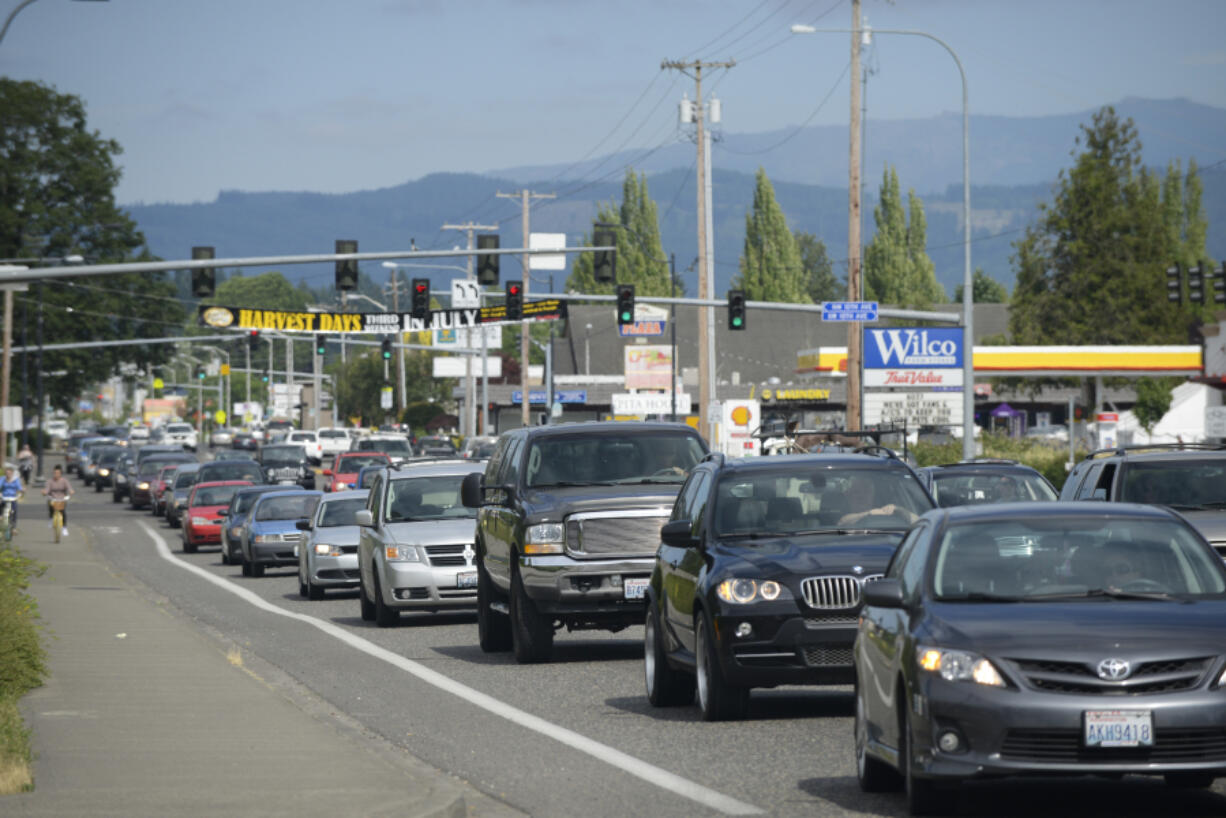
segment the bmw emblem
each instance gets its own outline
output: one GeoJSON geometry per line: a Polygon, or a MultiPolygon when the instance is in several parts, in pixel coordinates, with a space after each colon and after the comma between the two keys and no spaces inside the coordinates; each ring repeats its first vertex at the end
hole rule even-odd
{"type": "Polygon", "coordinates": [[[1109,681],[1120,681],[1128,678],[1131,672],[1131,666],[1128,661],[1116,658],[1107,658],[1098,663],[1096,670],[1099,677],[1104,680],[1109,681]]]}
{"type": "Polygon", "coordinates": [[[854,565],[852,568],[853,573],[857,575],[863,574],[864,570],[863,566],[858,565],[854,565]]]}

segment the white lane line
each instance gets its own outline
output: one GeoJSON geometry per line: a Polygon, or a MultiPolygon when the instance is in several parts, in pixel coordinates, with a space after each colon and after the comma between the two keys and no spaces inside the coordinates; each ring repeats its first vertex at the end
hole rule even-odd
{"type": "Polygon", "coordinates": [[[552,739],[668,791],[728,815],[755,815],[764,813],[762,809],[740,801],[681,777],[563,727],[556,725],[462,684],[428,667],[387,650],[328,621],[284,609],[267,601],[250,591],[204,569],[176,558],[160,534],[142,520],[141,525],[154,542],[160,556],[172,564],[193,573],[262,610],[306,623],[358,650],[392,665],[445,692],[450,693],[493,714],[552,739]]]}

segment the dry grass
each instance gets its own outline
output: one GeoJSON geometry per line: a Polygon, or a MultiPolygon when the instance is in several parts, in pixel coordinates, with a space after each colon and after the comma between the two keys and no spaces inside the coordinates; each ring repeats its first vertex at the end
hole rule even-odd
{"type": "Polygon", "coordinates": [[[230,647],[226,655],[226,658],[231,665],[237,667],[243,667],[243,661],[241,651],[236,647],[230,647]]]}
{"type": "Polygon", "coordinates": [[[33,781],[29,764],[25,760],[17,759],[0,759],[0,795],[8,795],[33,790],[33,781]]]}

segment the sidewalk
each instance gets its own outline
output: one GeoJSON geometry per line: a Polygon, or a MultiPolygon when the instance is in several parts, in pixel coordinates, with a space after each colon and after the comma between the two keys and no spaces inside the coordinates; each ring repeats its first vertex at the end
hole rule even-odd
{"type": "Polygon", "coordinates": [[[35,792],[0,797],[0,814],[7,816],[341,815],[464,816],[485,797],[465,784],[387,746],[346,733],[346,726],[313,716],[236,663],[232,664],[220,646],[172,612],[164,611],[110,571],[89,545],[89,533],[81,524],[70,528],[71,536],[54,545],[38,504],[25,502],[16,543],[24,553],[48,565],[47,574],[31,583],[47,632],[50,675],[45,685],[22,699],[22,711],[33,734],[35,792]]]}

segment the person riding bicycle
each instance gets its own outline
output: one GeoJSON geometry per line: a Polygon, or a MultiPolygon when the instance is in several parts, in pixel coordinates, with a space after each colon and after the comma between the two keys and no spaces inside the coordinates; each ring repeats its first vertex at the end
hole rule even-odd
{"type": "Polygon", "coordinates": [[[11,509],[9,521],[10,530],[16,531],[18,507],[17,502],[24,493],[24,484],[20,477],[15,477],[13,466],[6,466],[3,478],[0,478],[0,500],[11,509]]]}
{"type": "MultiPolygon", "coordinates": [[[[54,518],[55,510],[52,506],[51,501],[60,500],[65,500],[74,493],[72,486],[63,475],[61,466],[57,465],[53,468],[53,476],[46,484],[42,491],[43,495],[48,497],[48,507],[49,517],[54,518]]],[[[60,511],[63,521],[62,535],[67,535],[67,524],[66,509],[60,511]]]]}
{"type": "Polygon", "coordinates": [[[28,444],[24,444],[18,455],[18,467],[21,479],[25,485],[29,485],[30,479],[34,469],[35,461],[35,456],[28,444]]]}

